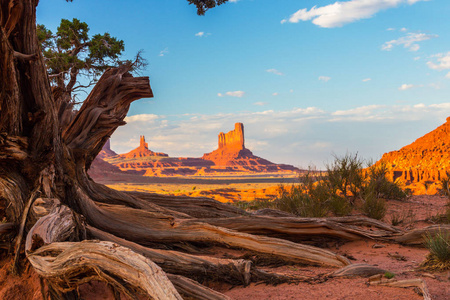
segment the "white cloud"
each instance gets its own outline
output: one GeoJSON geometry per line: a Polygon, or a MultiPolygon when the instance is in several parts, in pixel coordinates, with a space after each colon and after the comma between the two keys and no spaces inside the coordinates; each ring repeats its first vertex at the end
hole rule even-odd
{"type": "Polygon", "coordinates": [[[396,29],[394,28],[388,28],[385,30],[390,31],[394,31],[396,29]]]}
{"type": "Polygon", "coordinates": [[[210,33],[206,33],[202,31],[199,32],[194,35],[198,37],[206,37],[212,34],[210,33]]]}
{"type": "Polygon", "coordinates": [[[331,78],[332,77],[324,76],[319,76],[318,79],[320,81],[328,82],[331,78]]]}
{"type": "MultiPolygon", "coordinates": [[[[399,30],[403,32],[409,31],[408,30],[408,29],[404,27],[399,30]]],[[[419,1],[420,1],[421,0],[419,0],[419,1]]],[[[417,1],[416,0],[416,2],[417,2],[417,1]]],[[[413,4],[413,3],[412,2],[412,4],[413,4]]]]}
{"type": "Polygon", "coordinates": [[[351,1],[339,2],[320,7],[315,6],[309,10],[305,8],[299,10],[293,14],[287,19],[283,20],[284,22],[297,23],[300,21],[307,21],[312,20],[312,23],[321,27],[329,28],[338,27],[363,19],[371,18],[379,11],[399,6],[401,4],[407,4],[411,5],[420,1],[429,1],[427,0],[349,0],[351,1]]]}
{"type": "Polygon", "coordinates": [[[236,3],[241,0],[229,0],[229,2],[234,3],[236,3]]]}
{"type": "Polygon", "coordinates": [[[434,70],[442,71],[443,70],[450,69],[450,52],[446,52],[448,53],[440,53],[432,56],[435,58],[437,62],[429,61],[427,63],[428,67],[434,70]]]}
{"type": "Polygon", "coordinates": [[[414,87],[416,87],[412,84],[402,84],[398,89],[402,91],[410,89],[414,87]]]}
{"type": "Polygon", "coordinates": [[[229,91],[224,94],[220,93],[216,94],[220,97],[228,96],[233,97],[238,97],[240,98],[244,96],[245,94],[245,92],[243,91],[229,91]]]}
{"type": "Polygon", "coordinates": [[[373,80],[370,78],[366,78],[361,80],[363,81],[361,82],[367,82],[373,80]]]}
{"type": "Polygon", "coordinates": [[[280,76],[284,75],[283,73],[276,69],[267,69],[266,72],[274,74],[280,76]]]}
{"type": "Polygon", "coordinates": [[[438,37],[438,35],[421,33],[408,33],[407,35],[398,39],[389,41],[384,43],[381,48],[383,50],[388,51],[392,50],[393,47],[399,45],[403,45],[403,47],[408,49],[411,51],[416,51],[420,49],[420,46],[416,43],[438,37]]]}
{"type": "Polygon", "coordinates": [[[420,57],[414,57],[413,60],[416,61],[420,60],[422,58],[420,57]]]}
{"type": "Polygon", "coordinates": [[[162,57],[169,53],[169,51],[167,47],[165,49],[161,50],[158,56],[162,57]]]}
{"type": "Polygon", "coordinates": [[[275,92],[271,95],[274,96],[278,96],[280,94],[276,92],[275,92]]]}
{"type": "Polygon", "coordinates": [[[253,104],[253,105],[262,106],[264,106],[268,104],[268,102],[256,102],[254,103],[253,104]]]}
{"type": "Polygon", "coordinates": [[[406,145],[445,122],[446,117],[450,115],[450,103],[438,103],[432,104],[418,103],[414,105],[369,105],[342,110],[326,111],[316,107],[295,108],[283,111],[263,110],[256,112],[220,113],[207,115],[199,114],[160,116],[150,115],[136,115],[127,117],[128,125],[119,127],[112,137],[112,149],[119,153],[125,153],[138,146],[140,135],[145,135],[150,148],[154,151],[167,153],[171,156],[198,157],[217,148],[217,136],[219,132],[226,132],[233,129],[236,122],[243,122],[245,127],[246,146],[256,155],[277,163],[287,163],[306,167],[311,162],[323,169],[323,161],[331,159],[331,152],[341,155],[348,151],[353,153],[357,152],[364,158],[378,159],[383,153],[394,150],[406,145]]]}
{"type": "Polygon", "coordinates": [[[128,123],[139,122],[152,122],[164,117],[165,116],[160,116],[153,114],[138,114],[140,115],[129,116],[125,117],[124,121],[128,123]]]}
{"type": "Polygon", "coordinates": [[[448,72],[445,76],[445,78],[450,79],[450,72],[448,72]]]}

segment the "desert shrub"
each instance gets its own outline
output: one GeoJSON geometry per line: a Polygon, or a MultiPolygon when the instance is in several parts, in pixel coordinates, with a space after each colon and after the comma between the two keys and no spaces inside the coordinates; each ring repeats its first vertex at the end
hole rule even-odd
{"type": "Polygon", "coordinates": [[[386,271],[384,275],[385,278],[390,279],[394,278],[395,276],[395,274],[391,272],[387,271],[386,271]]]}
{"type": "Polygon", "coordinates": [[[391,223],[393,226],[397,226],[399,225],[413,222],[414,218],[414,214],[412,210],[411,209],[407,211],[408,212],[402,211],[399,213],[396,212],[392,214],[391,219],[391,223]]]}
{"type": "Polygon", "coordinates": [[[379,220],[383,219],[386,213],[386,203],[384,199],[382,198],[378,198],[375,191],[374,187],[369,187],[365,189],[363,197],[363,205],[362,209],[363,211],[368,217],[373,218],[379,220]]]}
{"type": "Polygon", "coordinates": [[[422,267],[427,269],[436,270],[446,270],[450,269],[450,234],[447,232],[443,232],[441,231],[434,235],[429,234],[424,236],[425,244],[430,253],[424,263],[422,263],[422,267]]]}
{"type": "Polygon", "coordinates": [[[331,198],[329,199],[328,206],[330,210],[334,215],[339,216],[344,216],[350,214],[352,210],[352,207],[347,200],[343,197],[336,195],[331,195],[331,198]]]}
{"type": "Polygon", "coordinates": [[[326,204],[326,202],[312,196],[314,189],[312,186],[312,190],[309,190],[302,185],[294,185],[288,190],[283,187],[280,188],[279,197],[274,201],[274,205],[277,209],[297,215],[303,217],[323,217],[327,215],[328,211],[326,204]]]}
{"type": "Polygon", "coordinates": [[[358,157],[358,154],[353,155],[349,153],[341,157],[334,155],[334,162],[326,165],[327,174],[326,181],[332,194],[336,194],[345,198],[352,204],[360,192],[364,182],[363,173],[363,168],[362,168],[364,161],[358,157]]]}
{"type": "Polygon", "coordinates": [[[366,179],[365,188],[373,189],[376,195],[376,197],[380,198],[398,200],[403,200],[407,198],[407,193],[402,190],[400,186],[400,182],[398,181],[393,182],[388,180],[386,176],[388,170],[385,164],[382,163],[377,165],[373,165],[369,167],[366,173],[366,179]]]}

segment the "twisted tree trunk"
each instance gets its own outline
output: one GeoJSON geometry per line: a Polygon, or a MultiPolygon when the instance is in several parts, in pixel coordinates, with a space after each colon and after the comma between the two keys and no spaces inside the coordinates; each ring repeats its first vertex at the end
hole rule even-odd
{"type": "MultiPolygon", "coordinates": [[[[222,295],[201,287],[193,281],[176,275],[167,276],[149,260],[152,259],[171,272],[200,278],[202,267],[210,271],[203,274],[228,274],[229,281],[247,284],[251,281],[264,280],[288,281],[292,279],[255,270],[248,261],[217,260],[149,249],[145,246],[169,243],[188,242],[218,243],[273,255],[289,261],[322,265],[341,266],[349,264],[348,260],[329,251],[266,237],[259,237],[191,220],[192,216],[95,184],[86,173],[104,144],[118,126],[123,125],[131,102],[144,97],[153,97],[148,77],[134,77],[129,73],[131,66],[126,65],[106,70],[75,116],[64,95],[51,89],[36,33],[36,7],[39,0],[0,0],[0,201],[7,204],[5,214],[8,223],[0,226],[0,234],[16,233],[15,254],[19,259],[24,239],[26,256],[38,273],[48,282],[51,298],[62,298],[79,285],[92,279],[100,279],[112,285],[119,291],[130,294],[139,291],[156,299],[180,299],[180,294],[206,299],[227,299],[222,295]],[[115,243],[83,241],[89,236],[109,240],[115,243]],[[179,270],[170,263],[189,266],[191,272],[179,270]]],[[[222,214],[233,214],[231,209],[222,214]]]]}

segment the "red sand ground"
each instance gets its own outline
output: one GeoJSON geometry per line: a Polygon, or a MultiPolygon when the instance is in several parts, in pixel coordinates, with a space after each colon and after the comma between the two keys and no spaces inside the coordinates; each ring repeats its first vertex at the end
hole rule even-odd
{"type": "MultiPolygon", "coordinates": [[[[229,296],[233,299],[275,299],[279,300],[290,299],[383,299],[424,299],[413,290],[413,288],[399,288],[375,286],[368,286],[366,278],[333,278],[322,283],[312,284],[305,283],[295,284],[284,284],[276,286],[268,286],[264,284],[252,284],[247,287],[233,287],[225,284],[215,283],[209,283],[209,286],[229,296]]],[[[342,254],[353,257],[355,263],[367,263],[390,271],[395,274],[396,279],[421,278],[425,281],[434,300],[443,300],[450,299],[450,271],[432,274],[416,270],[428,253],[427,249],[373,241],[358,241],[347,243],[328,243],[325,247],[330,250],[342,254]],[[382,245],[382,248],[373,248],[374,244],[382,245]]],[[[414,196],[406,202],[394,201],[388,201],[388,213],[384,221],[390,222],[393,214],[402,214],[406,219],[403,228],[419,228],[430,224],[426,219],[444,210],[447,199],[437,196],[414,196]]],[[[0,263],[0,299],[8,300],[17,299],[41,299],[40,285],[38,277],[30,267],[20,278],[9,273],[10,260],[2,259],[0,263]]],[[[85,300],[104,299],[113,299],[111,291],[104,284],[96,282],[91,284],[86,284],[80,288],[80,294],[85,300]]],[[[272,272],[313,276],[320,274],[326,274],[336,269],[332,269],[292,265],[274,268],[265,267],[272,272]]],[[[213,247],[207,251],[217,257],[238,257],[244,253],[240,251],[213,247]]]]}

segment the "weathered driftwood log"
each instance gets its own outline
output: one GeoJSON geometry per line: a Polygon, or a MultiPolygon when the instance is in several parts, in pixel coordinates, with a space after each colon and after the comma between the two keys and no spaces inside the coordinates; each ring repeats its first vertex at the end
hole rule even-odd
{"type": "Polygon", "coordinates": [[[251,261],[240,259],[235,260],[231,259],[223,259],[204,256],[198,256],[171,250],[151,249],[115,236],[97,229],[91,226],[87,226],[88,235],[93,238],[101,240],[114,242],[130,249],[148,258],[157,264],[167,273],[177,274],[200,280],[206,278],[213,280],[224,281],[233,284],[239,284],[248,285],[251,280],[251,261]]]}
{"type": "Polygon", "coordinates": [[[374,275],[373,277],[369,278],[369,284],[372,285],[378,285],[396,287],[404,288],[411,287],[416,287],[420,289],[422,293],[424,300],[430,300],[432,299],[427,287],[426,283],[421,279],[411,279],[403,280],[389,279],[385,279],[381,274],[379,275],[374,275]]]}
{"type": "Polygon", "coordinates": [[[182,299],[175,288],[160,267],[145,257],[126,248],[110,242],[100,241],[84,241],[76,243],[69,242],[59,243],[53,243],[28,253],[28,259],[38,274],[47,280],[51,287],[63,292],[68,292],[74,290],[80,285],[91,280],[97,280],[107,282],[120,291],[129,295],[134,294],[130,291],[138,290],[155,299],[165,300],[170,299],[182,299]]]}
{"type": "Polygon", "coordinates": [[[273,255],[288,261],[315,265],[344,266],[350,263],[346,258],[327,250],[269,237],[251,235],[230,230],[191,220],[176,219],[171,216],[114,205],[97,205],[79,188],[77,192],[81,211],[90,225],[99,229],[143,245],[156,242],[167,243],[184,241],[189,242],[203,242],[223,244],[262,253],[273,255]]]}
{"type": "Polygon", "coordinates": [[[16,227],[14,223],[0,223],[0,235],[11,233],[14,229],[16,227]]]}
{"type": "Polygon", "coordinates": [[[262,271],[253,266],[251,261],[242,259],[224,259],[205,256],[195,255],[169,250],[153,249],[122,239],[87,225],[88,236],[96,239],[110,241],[130,249],[148,258],[161,267],[164,271],[168,273],[181,275],[198,280],[205,280],[227,282],[231,284],[238,284],[247,285],[251,282],[281,283],[306,282],[313,282],[316,278],[304,276],[290,276],[262,271]]]}
{"type": "Polygon", "coordinates": [[[326,218],[270,217],[260,216],[241,216],[243,217],[225,218],[197,219],[197,221],[204,222],[209,224],[247,233],[259,235],[265,235],[282,238],[295,241],[305,240],[317,237],[321,239],[325,237],[342,239],[346,240],[375,239],[387,240],[394,234],[399,233],[400,230],[393,228],[389,228],[389,226],[380,222],[373,222],[374,220],[362,218],[355,218],[349,217],[345,219],[345,223],[341,223],[341,218],[337,219],[333,218],[328,219],[326,218]],[[360,225],[367,226],[369,223],[374,230],[368,230],[360,225]],[[355,226],[351,221],[355,220],[355,226]],[[361,223],[365,221],[366,224],[361,223]]]}
{"type": "Polygon", "coordinates": [[[388,271],[366,264],[353,264],[348,266],[347,266],[335,271],[329,275],[332,277],[368,277],[379,274],[384,274],[388,271]]]}
{"type": "Polygon", "coordinates": [[[166,274],[179,293],[184,297],[189,299],[204,300],[231,300],[231,298],[215,291],[202,285],[195,281],[179,275],[166,274]]]}
{"type": "Polygon", "coordinates": [[[225,204],[213,199],[202,197],[171,196],[151,193],[131,192],[127,192],[125,193],[136,198],[141,199],[147,202],[153,203],[161,207],[164,207],[174,211],[182,212],[194,218],[221,218],[236,217],[250,215],[248,212],[228,204],[225,204]]]}
{"type": "Polygon", "coordinates": [[[25,243],[25,251],[32,251],[38,247],[56,242],[73,241],[79,241],[81,236],[81,238],[86,236],[81,218],[66,206],[56,203],[52,210],[48,215],[41,217],[29,231],[25,243]]]}
{"type": "Polygon", "coordinates": [[[395,241],[402,244],[411,245],[424,246],[424,237],[429,236],[434,236],[439,233],[450,234],[450,225],[433,225],[424,228],[412,230],[394,238],[395,241]]]}

